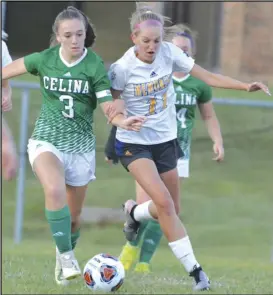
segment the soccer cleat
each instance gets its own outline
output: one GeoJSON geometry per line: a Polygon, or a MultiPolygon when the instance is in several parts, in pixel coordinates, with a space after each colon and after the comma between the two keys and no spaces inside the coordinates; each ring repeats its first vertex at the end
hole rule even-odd
{"type": "Polygon", "coordinates": [[[139,248],[131,245],[127,242],[123,248],[121,253],[119,257],[119,259],[123,265],[125,270],[129,270],[130,269],[137,259],[139,251],[139,248]]]}
{"type": "Polygon", "coordinates": [[[136,221],[133,217],[133,212],[137,205],[137,203],[136,202],[132,200],[128,200],[123,206],[123,209],[125,213],[126,218],[126,222],[125,222],[123,231],[127,240],[130,241],[132,241],[136,239],[138,231],[140,224],[140,222],[136,221]]]}
{"type": "Polygon", "coordinates": [[[150,268],[150,264],[148,263],[141,262],[137,263],[137,264],[134,270],[135,272],[144,273],[149,273],[151,272],[150,268]]]}
{"type": "Polygon", "coordinates": [[[81,271],[79,267],[78,263],[74,255],[74,253],[73,251],[70,251],[60,254],[60,260],[62,268],[62,274],[64,279],[67,280],[71,280],[80,276],[81,276],[81,271]]]}
{"type": "Polygon", "coordinates": [[[65,279],[64,280],[63,273],[61,264],[60,255],[60,254],[57,247],[56,248],[56,258],[55,275],[55,280],[58,285],[67,286],[69,283],[69,281],[65,279]]]}
{"type": "Polygon", "coordinates": [[[210,288],[210,281],[206,274],[205,273],[202,269],[201,267],[196,268],[196,266],[190,274],[190,276],[194,278],[195,282],[195,286],[193,288],[194,291],[202,291],[209,290],[210,288]]]}

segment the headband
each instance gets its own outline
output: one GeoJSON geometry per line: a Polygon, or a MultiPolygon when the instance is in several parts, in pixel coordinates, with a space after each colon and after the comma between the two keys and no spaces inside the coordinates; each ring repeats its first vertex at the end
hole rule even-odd
{"type": "Polygon", "coordinates": [[[142,22],[135,25],[134,29],[139,29],[141,25],[142,26],[146,25],[151,26],[162,26],[161,22],[156,20],[150,19],[151,20],[146,20],[142,22]]]}
{"type": "Polygon", "coordinates": [[[180,36],[188,38],[190,41],[192,48],[194,48],[194,43],[193,39],[191,35],[185,32],[180,32],[175,35],[180,36]]]}

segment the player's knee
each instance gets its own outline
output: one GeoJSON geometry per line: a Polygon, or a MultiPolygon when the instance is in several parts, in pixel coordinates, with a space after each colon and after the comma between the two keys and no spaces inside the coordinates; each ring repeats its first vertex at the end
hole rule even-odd
{"type": "Polygon", "coordinates": [[[166,193],[162,195],[163,196],[159,198],[157,202],[155,202],[157,209],[159,215],[162,214],[170,216],[174,215],[176,211],[175,208],[174,203],[170,195],[171,194],[166,193]]]}
{"type": "Polygon", "coordinates": [[[65,198],[66,197],[64,188],[56,184],[51,184],[49,185],[48,185],[44,188],[45,192],[46,198],[56,202],[63,201],[65,198]]]}

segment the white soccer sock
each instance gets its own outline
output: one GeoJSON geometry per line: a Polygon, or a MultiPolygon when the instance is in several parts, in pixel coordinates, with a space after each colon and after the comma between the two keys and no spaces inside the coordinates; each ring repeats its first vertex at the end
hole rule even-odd
{"type": "Polygon", "coordinates": [[[184,266],[187,272],[189,273],[193,270],[195,266],[199,268],[200,265],[197,261],[193,252],[192,246],[190,240],[188,236],[185,236],[185,237],[179,240],[172,242],[169,243],[169,245],[174,254],[178,259],[184,266]]]}
{"type": "Polygon", "coordinates": [[[138,205],[137,206],[134,210],[133,215],[136,221],[150,220],[153,219],[154,221],[154,219],[150,213],[149,210],[149,206],[152,201],[150,200],[146,202],[138,205]]]}

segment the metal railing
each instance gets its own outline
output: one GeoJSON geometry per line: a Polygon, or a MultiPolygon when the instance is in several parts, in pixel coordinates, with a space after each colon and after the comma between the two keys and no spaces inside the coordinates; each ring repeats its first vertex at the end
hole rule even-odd
{"type": "Polygon", "coordinates": [[[22,238],[22,233],[24,213],[25,189],[26,158],[25,156],[27,148],[28,130],[28,126],[27,124],[28,120],[29,108],[29,104],[30,90],[36,89],[40,88],[39,84],[35,83],[29,83],[17,81],[10,81],[11,88],[17,88],[22,89],[21,113],[20,128],[19,158],[18,177],[17,181],[16,196],[16,210],[15,215],[14,238],[14,242],[17,244],[21,242],[22,238]]]}

